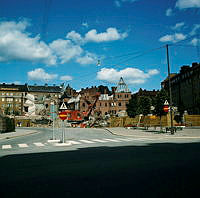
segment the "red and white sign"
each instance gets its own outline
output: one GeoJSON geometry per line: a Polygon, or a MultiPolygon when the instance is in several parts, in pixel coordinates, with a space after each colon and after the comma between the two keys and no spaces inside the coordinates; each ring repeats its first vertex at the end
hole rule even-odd
{"type": "Polygon", "coordinates": [[[60,112],[59,114],[59,118],[64,121],[64,120],[68,119],[66,118],[68,117],[66,112],[60,112]]]}
{"type": "Polygon", "coordinates": [[[169,110],[169,106],[168,105],[164,105],[163,110],[165,111],[163,112],[168,112],[169,110]]]}

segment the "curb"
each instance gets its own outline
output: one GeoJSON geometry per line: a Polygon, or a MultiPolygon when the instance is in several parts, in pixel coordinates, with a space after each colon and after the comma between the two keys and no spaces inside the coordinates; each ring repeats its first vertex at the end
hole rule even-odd
{"type": "Polygon", "coordinates": [[[0,140],[7,139],[12,139],[13,138],[26,136],[31,135],[36,133],[40,133],[37,131],[32,131],[32,132],[25,134],[17,134],[19,135],[15,134],[14,134],[10,136],[0,137],[0,140]]]}

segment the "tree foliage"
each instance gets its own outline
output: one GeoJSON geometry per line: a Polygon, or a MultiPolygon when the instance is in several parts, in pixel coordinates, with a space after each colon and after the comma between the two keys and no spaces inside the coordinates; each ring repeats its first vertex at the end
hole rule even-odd
{"type": "Polygon", "coordinates": [[[127,113],[129,117],[135,117],[137,115],[142,114],[146,116],[147,115],[150,113],[151,103],[151,99],[149,97],[145,96],[137,97],[133,96],[129,101],[129,104],[127,104],[127,113]]]}
{"type": "Polygon", "coordinates": [[[156,95],[154,107],[155,107],[154,111],[155,115],[162,117],[160,116],[165,115],[168,113],[164,112],[163,107],[166,100],[169,101],[169,98],[167,93],[164,89],[160,89],[162,90],[156,95]]]}
{"type": "Polygon", "coordinates": [[[127,109],[128,110],[126,110],[129,117],[133,118],[137,115],[138,115],[137,109],[138,105],[138,102],[136,97],[132,97],[129,101],[130,102],[126,105],[127,109]]]}

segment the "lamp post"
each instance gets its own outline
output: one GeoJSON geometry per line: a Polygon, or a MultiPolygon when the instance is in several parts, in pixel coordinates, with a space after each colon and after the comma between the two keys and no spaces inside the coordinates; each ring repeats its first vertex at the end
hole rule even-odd
{"type": "Polygon", "coordinates": [[[171,86],[170,71],[169,55],[168,43],[166,46],[167,54],[167,58],[168,72],[168,79],[169,91],[169,95],[170,99],[169,104],[170,117],[171,123],[171,129],[170,127],[171,134],[174,134],[173,123],[172,107],[172,99],[171,86]]]}

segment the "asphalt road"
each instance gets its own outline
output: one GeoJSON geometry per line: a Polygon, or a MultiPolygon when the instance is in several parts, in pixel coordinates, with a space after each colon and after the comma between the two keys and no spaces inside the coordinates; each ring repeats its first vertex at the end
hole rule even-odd
{"type": "MultiPolygon", "coordinates": [[[[188,143],[144,142],[138,141],[131,141],[111,142],[75,145],[65,147],[45,146],[46,150],[43,148],[32,147],[30,152],[25,151],[29,148],[11,148],[11,150],[1,150],[0,153],[5,152],[0,159],[0,194],[2,198],[7,197],[81,197],[164,197],[196,197],[199,190],[200,162],[200,143],[188,143]]],[[[105,139],[119,138],[106,132],[96,131],[93,135],[91,130],[82,135],[83,131],[78,130],[67,137],[76,141],[81,139],[92,138],[105,139]]],[[[7,143],[12,144],[29,140],[28,145],[36,141],[43,141],[49,138],[51,132],[43,130],[42,132],[29,136],[5,140],[1,144],[7,143]]]]}

